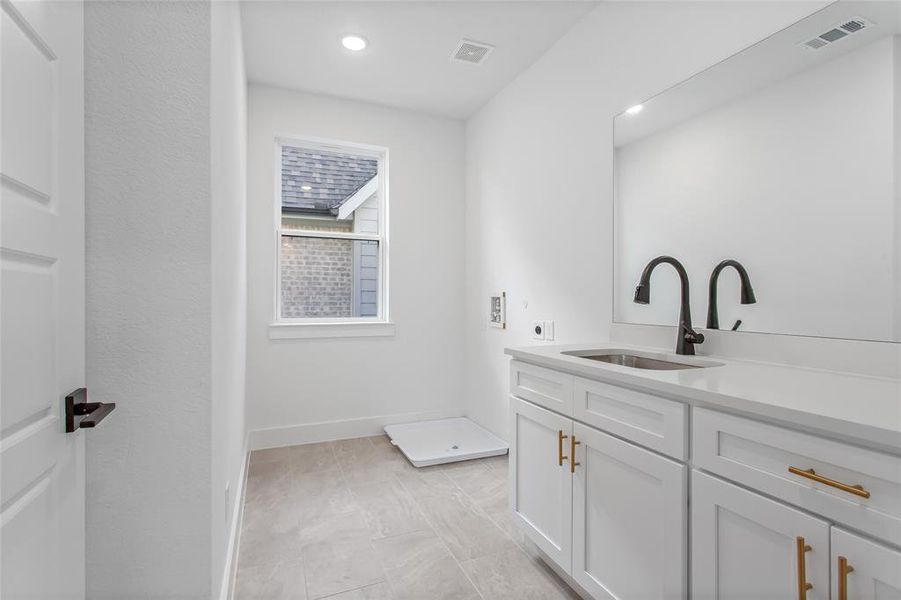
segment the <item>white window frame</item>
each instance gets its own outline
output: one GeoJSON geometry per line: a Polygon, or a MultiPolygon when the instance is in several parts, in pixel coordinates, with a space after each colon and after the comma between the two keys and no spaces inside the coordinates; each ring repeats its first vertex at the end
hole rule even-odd
{"type": "Polygon", "coordinates": [[[388,219],[389,215],[388,188],[388,148],[372,145],[293,135],[276,135],[275,140],[274,196],[274,245],[275,286],[274,317],[269,327],[269,339],[356,337],[393,336],[396,328],[389,318],[389,259],[388,219]],[[378,234],[287,229],[282,228],[282,146],[288,146],[332,152],[349,153],[373,157],[378,160],[378,188],[377,192],[379,223],[378,234]],[[377,241],[379,250],[378,313],[375,317],[281,318],[281,236],[334,239],[377,241]]]}

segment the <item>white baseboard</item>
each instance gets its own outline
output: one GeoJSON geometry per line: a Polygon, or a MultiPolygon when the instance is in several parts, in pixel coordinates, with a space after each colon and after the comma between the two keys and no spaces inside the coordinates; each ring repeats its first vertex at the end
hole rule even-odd
{"type": "Polygon", "coordinates": [[[249,434],[249,450],[256,450],[311,443],[354,438],[381,434],[385,425],[464,416],[464,408],[414,413],[407,413],[296,425],[281,427],[251,430],[249,434]]]}
{"type": "Polygon", "coordinates": [[[245,494],[250,450],[249,449],[249,433],[245,438],[243,452],[243,458],[240,477],[233,504],[234,508],[231,521],[225,562],[223,572],[223,577],[220,586],[219,600],[228,600],[232,599],[234,577],[237,564],[239,542],[241,526],[243,518],[244,498],[245,494]]]}

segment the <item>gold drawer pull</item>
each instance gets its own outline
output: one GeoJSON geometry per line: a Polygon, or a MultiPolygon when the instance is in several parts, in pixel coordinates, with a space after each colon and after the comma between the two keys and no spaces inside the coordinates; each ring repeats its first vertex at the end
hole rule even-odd
{"type": "Polygon", "coordinates": [[[562,466],[564,460],[569,458],[563,454],[563,440],[570,436],[564,434],[562,430],[558,430],[558,466],[562,466]]]}
{"type": "Polygon", "coordinates": [[[870,498],[870,492],[866,490],[860,485],[849,485],[823,476],[818,474],[812,469],[803,470],[791,465],[787,470],[791,473],[844,491],[863,498],[870,498]]]}
{"type": "Polygon", "coordinates": [[[576,440],[576,438],[574,434],[571,439],[571,449],[570,470],[571,474],[575,472],[575,467],[582,464],[576,461],[576,446],[582,443],[576,440]]]}
{"type": "Polygon", "coordinates": [[[798,600],[807,600],[807,591],[813,588],[812,584],[807,582],[806,575],[806,559],[805,554],[813,549],[811,546],[807,545],[803,537],[799,536],[796,538],[797,550],[798,587],[798,600]]]}
{"type": "Polygon", "coordinates": [[[854,567],[848,564],[847,558],[843,556],[838,556],[838,600],[848,600],[848,583],[847,579],[848,574],[854,571],[854,567]]]}

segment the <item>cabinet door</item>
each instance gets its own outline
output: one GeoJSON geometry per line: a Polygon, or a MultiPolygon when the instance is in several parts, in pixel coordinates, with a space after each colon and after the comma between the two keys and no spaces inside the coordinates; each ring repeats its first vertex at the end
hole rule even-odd
{"type": "Polygon", "coordinates": [[[571,567],[572,533],[572,486],[568,460],[569,440],[572,430],[571,420],[512,396],[510,402],[511,423],[510,472],[510,501],[513,517],[531,540],[567,573],[571,567]]]}
{"type": "Polygon", "coordinates": [[[691,502],[692,537],[692,600],[762,600],[827,600],[829,596],[829,526],[826,522],[752,492],[696,471],[692,471],[691,502]]]}
{"type": "Polygon", "coordinates": [[[831,539],[833,577],[832,600],[901,600],[901,552],[883,546],[837,528],[833,527],[831,539]]]}
{"type": "Polygon", "coordinates": [[[681,464],[576,422],[573,429],[577,447],[577,460],[573,482],[573,578],[596,599],[636,600],[665,599],[680,600],[686,597],[687,556],[687,467],[681,464]]]}

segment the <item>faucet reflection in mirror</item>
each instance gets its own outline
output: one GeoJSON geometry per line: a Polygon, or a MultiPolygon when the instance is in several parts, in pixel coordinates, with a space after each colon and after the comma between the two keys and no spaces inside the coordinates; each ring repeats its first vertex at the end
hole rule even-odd
{"type": "MultiPolygon", "coordinates": [[[[713,270],[709,279],[708,302],[708,309],[706,327],[708,329],[719,329],[718,311],[717,286],[720,273],[727,267],[733,267],[737,272],[739,276],[741,285],[740,297],[740,301],[742,305],[754,304],[757,302],[755,294],[747,271],[743,265],[734,259],[728,259],[720,262],[713,270]]],[[[732,328],[732,330],[737,330],[742,320],[738,320],[732,328]]]]}
{"type": "Polygon", "coordinates": [[[678,274],[681,286],[681,297],[679,321],[677,332],[676,353],[682,355],[695,355],[694,345],[703,343],[705,337],[692,328],[690,309],[690,295],[688,275],[683,265],[677,260],[670,256],[660,256],[648,262],[643,271],[639,283],[635,291],[634,302],[646,305],[650,303],[650,278],[653,271],[659,264],[666,263],[674,267],[678,274]]]}
{"type": "MultiPolygon", "coordinates": [[[[613,178],[614,216],[614,322],[667,327],[674,319],[667,305],[640,307],[631,301],[635,276],[650,258],[674,251],[689,273],[704,274],[724,258],[737,258],[750,269],[754,284],[765,297],[753,309],[739,304],[738,288],[723,286],[718,317],[726,345],[731,325],[744,318],[743,332],[855,339],[901,343],[901,118],[901,13],[898,2],[862,2],[841,0],[725,60],[691,78],[641,102],[641,113],[625,112],[614,118],[613,178]],[[854,31],[814,49],[804,43],[831,31],[838,24],[854,24],[854,31]]],[[[696,284],[691,301],[695,310],[709,313],[708,290],[696,284]]],[[[678,294],[676,278],[658,277],[657,293],[678,294]]]]}

